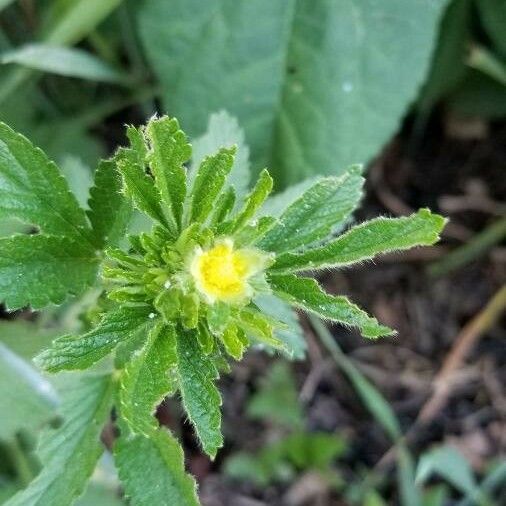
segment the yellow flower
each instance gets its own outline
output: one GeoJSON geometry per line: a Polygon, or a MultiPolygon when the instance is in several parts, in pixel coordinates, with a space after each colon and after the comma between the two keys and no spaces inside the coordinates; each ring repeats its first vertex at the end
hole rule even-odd
{"type": "Polygon", "coordinates": [[[252,297],[254,291],[247,281],[253,276],[259,273],[269,265],[272,259],[270,255],[253,248],[245,248],[235,249],[231,239],[223,239],[215,244],[212,248],[204,251],[198,247],[189,266],[198,290],[205,296],[210,303],[217,301],[232,303],[240,303],[252,297]]]}

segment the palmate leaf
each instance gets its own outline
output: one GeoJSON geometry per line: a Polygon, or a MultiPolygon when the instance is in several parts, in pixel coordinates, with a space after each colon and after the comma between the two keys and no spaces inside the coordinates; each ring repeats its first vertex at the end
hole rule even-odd
{"type": "Polygon", "coordinates": [[[163,428],[151,431],[149,437],[139,434],[130,434],[126,426],[120,424],[121,434],[115,444],[114,451],[115,461],[118,468],[119,476],[132,506],[152,506],[156,505],[199,506],[199,502],[197,498],[195,481],[191,476],[185,473],[183,452],[179,444],[170,433],[163,428]]]}
{"type": "Polygon", "coordinates": [[[212,211],[213,206],[225,183],[226,179],[232,168],[234,159],[235,148],[228,149],[223,147],[214,155],[209,156],[204,159],[201,164],[196,175],[192,189],[191,196],[190,223],[203,223],[212,211]]]}
{"type": "Polygon", "coordinates": [[[17,235],[6,238],[0,238],[0,301],[4,302],[9,309],[16,309],[29,305],[36,310],[52,303],[57,304],[62,303],[69,294],[76,295],[81,293],[95,281],[98,268],[98,258],[88,245],[69,238],[43,235],[17,235]]]}
{"type": "Polygon", "coordinates": [[[63,379],[61,388],[63,425],[55,431],[50,429],[42,437],[38,453],[43,464],[40,474],[31,482],[27,488],[17,494],[7,502],[5,506],[42,506],[69,505],[82,493],[103,449],[100,439],[100,434],[111,410],[113,388],[111,378],[107,376],[86,376],[68,375],[63,379]]]}
{"type": "Polygon", "coordinates": [[[89,207],[88,216],[91,222],[97,244],[102,248],[106,246],[116,246],[123,237],[131,217],[132,211],[130,203],[121,192],[122,186],[121,177],[117,169],[113,159],[108,161],[101,161],[95,173],[94,181],[94,185],[90,190],[89,207]]]}
{"type": "Polygon", "coordinates": [[[186,170],[183,164],[190,159],[192,151],[184,133],[180,130],[178,121],[174,118],[164,117],[159,119],[151,119],[146,129],[146,134],[150,141],[151,150],[148,157],[150,167],[156,181],[156,185],[160,192],[164,202],[170,209],[177,225],[181,230],[184,203],[186,195],[186,170]]]}
{"type": "Polygon", "coordinates": [[[443,217],[432,213],[427,209],[421,209],[416,213],[407,217],[397,218],[379,218],[366,222],[354,227],[336,239],[319,248],[315,248],[301,253],[285,253],[277,257],[272,270],[282,270],[297,271],[339,267],[371,259],[378,254],[407,249],[421,245],[432,245],[437,241],[446,221],[443,217]]]}
{"type": "Polygon", "coordinates": [[[23,136],[15,132],[5,124],[0,122],[0,218],[7,217],[16,217],[24,222],[37,226],[46,233],[72,238],[90,249],[94,249],[92,242],[91,233],[84,211],[80,208],[76,199],[69,189],[67,182],[60,174],[56,165],[48,159],[46,155],[32,144],[23,136]]]}
{"type": "Polygon", "coordinates": [[[233,187],[240,200],[247,194],[251,176],[249,158],[249,149],[245,142],[244,133],[240,127],[237,120],[225,111],[221,111],[210,115],[206,133],[200,137],[192,141],[192,147],[193,153],[190,177],[194,177],[201,163],[205,157],[214,154],[223,147],[236,147],[236,153],[233,164],[233,168],[228,178],[227,183],[233,187]]]}
{"type": "Polygon", "coordinates": [[[366,313],[343,296],[335,296],[325,293],[314,279],[297,277],[291,274],[286,275],[270,275],[270,284],[275,293],[280,297],[295,306],[324,318],[349,326],[358,327],[363,335],[368,338],[376,338],[395,334],[392,330],[385,326],[379,324],[377,320],[366,313]]]}
{"type": "Polygon", "coordinates": [[[331,233],[340,230],[351,213],[356,208],[361,197],[364,178],[360,176],[361,170],[360,166],[353,166],[342,176],[338,178],[326,178],[317,182],[302,194],[281,216],[277,225],[269,231],[259,244],[260,248],[280,253],[290,251],[309,246],[316,241],[324,239],[331,233]]]}
{"type": "Polygon", "coordinates": [[[151,309],[147,306],[139,306],[125,307],[106,313],[102,320],[94,329],[79,337],[69,335],[61,337],[55,340],[50,348],[46,349],[35,358],[36,363],[42,368],[49,372],[57,372],[63,370],[86,369],[110,353],[120,342],[133,339],[139,331],[148,334],[149,328],[153,323],[149,316],[151,309]]]}
{"type": "Polygon", "coordinates": [[[153,415],[157,405],[162,401],[165,396],[175,391],[174,370],[177,364],[175,332],[173,327],[162,324],[158,324],[152,327],[144,346],[140,351],[134,354],[132,359],[121,373],[119,396],[121,415],[129,427],[130,431],[144,434],[148,436],[158,425],[153,415]]]}
{"type": "Polygon", "coordinates": [[[178,360],[177,371],[179,387],[185,411],[193,425],[204,450],[212,459],[223,444],[223,437],[221,433],[221,398],[214,381],[218,378],[218,372],[210,357],[206,356],[200,346],[195,331],[177,330],[177,352],[178,360]]]}

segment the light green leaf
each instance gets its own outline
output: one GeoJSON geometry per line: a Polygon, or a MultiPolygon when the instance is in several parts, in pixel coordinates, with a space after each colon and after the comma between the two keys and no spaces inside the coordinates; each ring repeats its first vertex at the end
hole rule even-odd
{"type": "Polygon", "coordinates": [[[40,429],[46,423],[55,416],[55,409],[59,402],[58,398],[51,384],[36,371],[30,364],[14,353],[4,344],[0,342],[0,413],[0,440],[7,440],[13,438],[20,429],[40,429]]]}
{"type": "Polygon", "coordinates": [[[249,185],[251,176],[250,172],[249,153],[249,149],[245,143],[244,132],[240,127],[237,120],[225,111],[221,111],[210,115],[206,133],[192,142],[193,153],[192,162],[192,170],[191,175],[194,176],[205,157],[214,154],[222,147],[236,147],[236,153],[233,164],[232,170],[228,178],[228,182],[234,189],[240,200],[246,195],[249,185]]]}
{"type": "Polygon", "coordinates": [[[206,157],[201,164],[196,175],[191,193],[190,223],[198,222],[203,223],[208,218],[225,183],[227,176],[232,168],[234,160],[235,148],[228,149],[223,147],[216,154],[206,157]]]}
{"type": "Polygon", "coordinates": [[[237,312],[234,316],[234,318],[240,327],[250,336],[254,338],[254,340],[273,347],[282,351],[286,351],[284,342],[273,334],[276,328],[284,328],[284,325],[280,321],[270,317],[269,315],[258,311],[258,310],[247,307],[237,312]]]}
{"type": "Polygon", "coordinates": [[[441,13],[446,4],[445,0],[392,0],[385,2],[370,0],[316,2],[309,0],[231,2],[227,0],[174,0],[171,4],[172,16],[167,16],[165,1],[143,2],[138,15],[141,40],[162,86],[164,107],[181,120],[192,137],[201,133],[211,113],[223,107],[238,118],[252,151],[255,168],[267,166],[275,169],[276,181],[285,186],[316,173],[339,174],[352,163],[370,161],[397,129],[402,118],[415,97],[428,69],[441,13]]]}
{"type": "Polygon", "coordinates": [[[224,330],[220,337],[223,343],[226,352],[232,357],[236,360],[241,360],[244,352],[248,344],[247,338],[245,336],[243,331],[234,324],[229,324],[224,330]]]}
{"type": "Polygon", "coordinates": [[[171,434],[164,429],[160,429],[152,432],[149,437],[125,433],[125,428],[115,444],[114,451],[115,459],[125,491],[125,495],[129,498],[132,506],[152,506],[156,505],[199,506],[199,502],[197,498],[195,481],[191,476],[185,473],[183,453],[180,446],[171,434]]]}
{"type": "Polygon", "coordinates": [[[148,157],[151,169],[164,202],[171,210],[177,226],[181,229],[182,223],[183,207],[186,195],[186,169],[183,164],[190,159],[192,150],[184,132],[180,130],[178,121],[174,118],[164,117],[151,120],[146,127],[146,133],[151,145],[151,151],[148,157]]]}
{"type": "Polygon", "coordinates": [[[0,238],[0,300],[4,302],[9,309],[16,309],[29,305],[36,310],[52,303],[59,304],[63,302],[68,295],[76,295],[80,294],[95,281],[98,268],[98,257],[87,246],[65,237],[61,237],[41,235],[17,235],[7,238],[0,238]]]}
{"type": "Polygon", "coordinates": [[[112,383],[110,377],[69,375],[65,377],[64,386],[62,390],[62,413],[64,421],[63,425],[55,431],[52,430],[43,435],[38,452],[44,466],[40,473],[25,490],[21,491],[8,501],[5,506],[42,506],[69,505],[82,493],[103,449],[100,439],[102,428],[109,416],[112,402],[112,383]]]}
{"type": "Polygon", "coordinates": [[[438,241],[440,233],[444,227],[446,221],[442,216],[432,213],[427,209],[421,209],[416,213],[409,216],[400,218],[379,218],[357,225],[336,239],[319,248],[315,248],[298,254],[286,253],[278,256],[272,269],[297,271],[340,267],[372,259],[378,254],[408,249],[419,245],[431,245],[438,241]]]}
{"type": "Polygon", "coordinates": [[[292,275],[270,275],[269,282],[272,288],[277,295],[291,304],[302,309],[313,313],[325,319],[329,319],[347,326],[358,327],[364,337],[373,338],[390,335],[394,333],[391,329],[378,323],[376,319],[370,316],[343,296],[335,296],[325,293],[316,281],[311,278],[303,278],[292,275]]]}
{"type": "Polygon", "coordinates": [[[66,235],[86,244],[91,249],[90,232],[84,211],[80,208],[76,199],[70,191],[66,181],[59,172],[55,164],[49,160],[43,152],[34,146],[23,136],[15,132],[6,125],[0,122],[0,217],[16,217],[27,223],[38,226],[46,233],[58,235],[66,235]]]}
{"type": "Polygon", "coordinates": [[[0,60],[2,64],[14,63],[32,69],[60,75],[81,78],[94,81],[100,81],[112,83],[123,83],[127,82],[127,77],[94,55],[81,49],[71,48],[47,44],[39,44],[31,43],[2,54],[0,60]]]}
{"type": "Polygon", "coordinates": [[[178,330],[177,341],[178,369],[178,381],[183,404],[186,412],[195,429],[204,450],[213,460],[218,450],[223,444],[223,437],[221,433],[221,398],[214,381],[219,377],[215,366],[210,357],[206,356],[200,346],[195,331],[178,330]]]}
{"type": "Polygon", "coordinates": [[[101,161],[95,173],[94,185],[90,190],[89,209],[88,214],[97,242],[102,248],[106,246],[116,246],[123,237],[130,220],[132,213],[131,205],[121,192],[122,186],[121,176],[117,170],[115,162],[111,161],[101,161]]]}
{"type": "Polygon", "coordinates": [[[132,149],[120,149],[116,158],[117,162],[117,166],[122,176],[124,187],[126,192],[130,197],[136,207],[150,217],[172,230],[172,229],[161,207],[161,197],[159,191],[155,186],[153,178],[146,173],[143,161],[136,150],[132,149]]]}
{"type": "Polygon", "coordinates": [[[119,399],[121,407],[121,415],[128,425],[130,430],[135,433],[141,433],[149,436],[150,432],[159,426],[153,415],[158,404],[169,394],[175,391],[176,387],[173,377],[173,370],[177,364],[175,333],[173,327],[158,324],[152,327],[144,346],[140,351],[134,354],[132,359],[121,373],[120,382],[119,399]]]}
{"type": "Polygon", "coordinates": [[[149,316],[151,309],[147,306],[137,306],[125,307],[106,313],[102,320],[94,329],[79,337],[68,335],[56,339],[51,346],[36,357],[35,361],[42,368],[49,372],[57,372],[62,370],[83,369],[87,368],[110,353],[121,341],[132,340],[139,331],[148,334],[149,328],[153,323],[149,316]]]}
{"type": "Polygon", "coordinates": [[[293,375],[288,362],[277,361],[270,369],[267,376],[259,381],[260,389],[249,399],[247,407],[247,415],[253,419],[261,419],[292,430],[298,430],[304,428],[303,416],[293,375]]]}
{"type": "Polygon", "coordinates": [[[473,474],[471,466],[464,456],[454,447],[450,446],[442,446],[424,454],[420,458],[416,472],[416,483],[422,484],[428,481],[434,473],[442,477],[464,494],[474,494],[477,490],[477,483],[473,474]]]}
{"type": "Polygon", "coordinates": [[[310,188],[282,214],[277,225],[269,231],[259,244],[261,248],[279,253],[296,250],[326,238],[332,232],[336,232],[340,230],[351,213],[357,206],[362,194],[362,188],[364,181],[360,174],[362,169],[358,166],[353,166],[340,178],[330,178],[322,179],[310,188]]]}
{"type": "Polygon", "coordinates": [[[284,343],[284,351],[288,358],[296,360],[304,360],[307,346],[305,339],[304,332],[300,324],[296,312],[285,302],[278,297],[270,294],[263,294],[256,297],[254,301],[261,311],[285,324],[287,328],[276,328],[274,331],[274,336],[284,343]]]}
{"type": "Polygon", "coordinates": [[[234,188],[230,185],[224,192],[216,204],[209,218],[209,227],[215,227],[220,223],[224,222],[233,209],[236,201],[236,194],[234,188]]]}
{"type": "Polygon", "coordinates": [[[225,230],[226,233],[235,233],[245,226],[256,214],[267,198],[271,191],[273,186],[273,180],[265,168],[261,173],[254,187],[248,195],[242,208],[230,224],[225,230]]]}
{"type": "Polygon", "coordinates": [[[41,349],[49,345],[53,339],[57,337],[61,332],[58,327],[42,325],[39,319],[34,322],[19,318],[12,320],[4,320],[0,321],[0,341],[4,344],[12,351],[23,358],[31,360],[41,349]]]}

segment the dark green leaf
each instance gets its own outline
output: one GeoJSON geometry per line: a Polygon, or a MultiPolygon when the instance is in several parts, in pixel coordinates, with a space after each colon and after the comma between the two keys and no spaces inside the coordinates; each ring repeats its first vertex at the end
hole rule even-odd
{"type": "Polygon", "coordinates": [[[29,305],[35,309],[45,307],[51,303],[58,304],[62,303],[68,295],[76,295],[80,294],[95,281],[98,268],[98,258],[88,245],[76,242],[68,238],[42,235],[17,235],[7,238],[0,238],[0,299],[11,309],[17,309],[29,305]]]}
{"type": "Polygon", "coordinates": [[[270,284],[277,295],[291,304],[302,309],[313,313],[325,319],[329,319],[347,326],[358,327],[364,337],[373,338],[390,335],[394,333],[391,329],[378,323],[376,319],[370,316],[343,296],[335,296],[325,293],[314,279],[298,277],[294,275],[272,275],[269,280],[270,284]]]}
{"type": "Polygon", "coordinates": [[[106,313],[102,320],[96,328],[79,337],[69,335],[58,338],[53,342],[52,346],[41,353],[35,359],[38,365],[47,371],[52,372],[75,369],[86,369],[107,355],[122,341],[132,339],[139,332],[148,334],[149,328],[153,323],[150,317],[150,308],[146,306],[136,307],[125,307],[106,313]]]}
{"type": "Polygon", "coordinates": [[[371,259],[378,254],[407,249],[421,245],[431,245],[438,241],[440,233],[444,227],[446,220],[441,216],[432,213],[427,209],[421,209],[417,213],[407,217],[397,218],[379,218],[357,225],[336,239],[321,247],[309,250],[298,254],[286,253],[277,257],[273,269],[280,270],[307,270],[340,267],[371,259]]]}

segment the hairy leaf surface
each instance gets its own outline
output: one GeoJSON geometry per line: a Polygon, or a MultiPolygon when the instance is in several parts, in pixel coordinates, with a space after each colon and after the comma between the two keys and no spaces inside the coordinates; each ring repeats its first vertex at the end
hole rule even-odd
{"type": "Polygon", "coordinates": [[[151,120],[146,129],[146,134],[150,140],[151,150],[148,157],[151,169],[164,202],[170,209],[177,225],[180,229],[182,223],[183,207],[186,194],[186,170],[183,164],[190,159],[192,151],[185,134],[180,130],[178,121],[174,118],[164,117],[163,118],[151,120]]]}
{"type": "Polygon", "coordinates": [[[273,269],[294,270],[309,270],[344,266],[372,259],[378,254],[407,249],[422,245],[432,245],[437,241],[446,221],[443,217],[432,213],[427,209],[421,209],[416,213],[407,217],[397,218],[379,218],[366,222],[354,227],[336,239],[319,248],[315,248],[298,254],[294,253],[286,253],[277,257],[273,269]]]}
{"type": "Polygon", "coordinates": [[[277,295],[297,307],[316,314],[325,319],[329,319],[347,326],[358,327],[364,337],[373,338],[390,335],[394,333],[391,329],[378,323],[376,319],[370,316],[343,296],[335,296],[325,293],[314,279],[298,277],[294,275],[271,275],[270,284],[277,295]]]}
{"type": "Polygon", "coordinates": [[[116,246],[123,237],[130,219],[132,210],[130,203],[121,192],[122,186],[121,176],[117,170],[115,162],[111,160],[109,161],[101,161],[95,173],[94,185],[90,190],[90,194],[89,205],[90,209],[87,213],[91,222],[97,243],[102,249],[106,246],[116,246]]]}
{"type": "Polygon", "coordinates": [[[175,369],[177,362],[175,333],[173,327],[157,324],[151,330],[144,346],[138,353],[134,354],[133,358],[121,373],[119,397],[121,408],[121,416],[127,423],[131,431],[137,433],[142,433],[149,436],[150,431],[157,428],[158,424],[153,415],[156,408],[166,395],[175,391],[175,369]]]}
{"type": "Polygon", "coordinates": [[[280,253],[308,246],[315,242],[326,238],[330,233],[340,230],[351,213],[357,206],[362,194],[362,188],[364,181],[360,174],[361,170],[360,166],[354,166],[340,178],[326,178],[319,181],[306,191],[282,214],[277,225],[269,231],[259,244],[260,248],[280,253]]]}
{"type": "Polygon", "coordinates": [[[205,355],[198,342],[195,332],[179,330],[177,337],[178,375],[179,386],[184,407],[202,444],[203,449],[212,459],[223,444],[223,437],[221,433],[221,398],[214,381],[219,377],[215,366],[210,357],[205,355]]]}
{"type": "Polygon", "coordinates": [[[0,238],[0,301],[4,302],[9,309],[16,309],[29,305],[36,310],[52,303],[59,304],[63,302],[68,295],[79,295],[95,281],[98,268],[98,258],[87,244],[79,243],[65,237],[41,235],[17,235],[5,238],[0,238]]]}
{"type": "Polygon", "coordinates": [[[118,467],[119,475],[124,487],[126,496],[130,498],[132,506],[152,506],[156,505],[199,506],[199,502],[197,498],[195,481],[191,476],[185,473],[183,452],[178,442],[166,429],[161,428],[151,432],[149,437],[138,434],[128,434],[125,428],[116,442],[114,449],[115,461],[118,467]]]}
{"type": "Polygon", "coordinates": [[[79,337],[68,335],[56,339],[51,346],[36,357],[37,364],[48,372],[55,372],[63,370],[82,369],[88,368],[111,352],[121,341],[125,341],[135,336],[138,331],[148,334],[152,321],[149,317],[150,310],[149,306],[133,307],[125,307],[106,313],[102,320],[94,329],[79,337]]]}
{"type": "Polygon", "coordinates": [[[90,232],[85,213],[80,207],[76,199],[69,189],[67,182],[60,173],[56,165],[48,159],[46,155],[23,136],[15,132],[5,124],[0,122],[0,217],[16,217],[25,222],[39,227],[43,231],[49,234],[68,236],[92,248],[90,232]]]}

